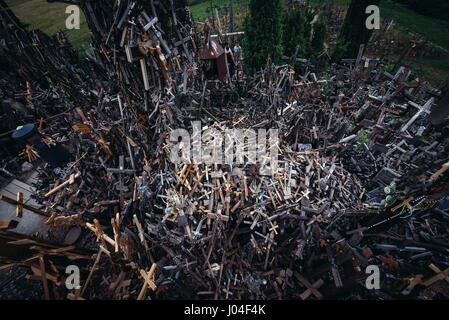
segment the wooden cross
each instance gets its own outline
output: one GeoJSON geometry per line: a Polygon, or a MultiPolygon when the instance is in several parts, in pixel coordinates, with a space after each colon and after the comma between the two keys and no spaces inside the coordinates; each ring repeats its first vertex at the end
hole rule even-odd
{"type": "Polygon", "coordinates": [[[234,294],[230,291],[229,290],[231,280],[229,279],[228,278],[227,285],[226,289],[223,288],[222,291],[226,293],[226,301],[229,297],[229,293],[230,295],[234,294]]]}
{"type": "Polygon", "coordinates": [[[269,229],[270,232],[274,232],[277,236],[278,232],[276,231],[277,227],[278,229],[279,227],[275,221],[274,225],[272,222],[271,224],[271,220],[268,220],[270,223],[272,227],[270,228],[269,229]]]}
{"type": "Polygon", "coordinates": [[[136,215],[134,213],[133,218],[134,222],[138,230],[138,236],[140,240],[142,245],[144,246],[145,250],[150,258],[152,261],[153,259],[150,251],[146,240],[144,236],[144,232],[142,226],[139,221],[136,215]]]}
{"type": "Polygon", "coordinates": [[[402,132],[406,131],[411,124],[413,124],[422,113],[426,113],[428,114],[430,113],[430,109],[433,104],[434,100],[433,96],[432,98],[429,99],[423,107],[422,105],[422,107],[411,101],[409,101],[409,104],[419,109],[419,111],[401,128],[400,132],[402,132]]]}
{"type": "Polygon", "coordinates": [[[388,264],[390,268],[391,269],[395,268],[395,269],[399,270],[399,264],[398,262],[393,260],[393,256],[389,254],[387,254],[386,257],[381,255],[380,254],[379,259],[383,262],[388,264]]]}
{"type": "Polygon", "coordinates": [[[391,154],[397,150],[403,153],[404,153],[408,152],[400,147],[404,144],[406,144],[407,145],[405,141],[406,140],[403,140],[401,141],[396,145],[393,144],[392,146],[393,148],[389,150],[386,154],[387,157],[391,155],[391,154]]]}
{"type": "MultiPolygon", "coordinates": [[[[319,280],[312,285],[309,281],[300,274],[299,273],[295,271],[294,274],[295,277],[305,286],[310,290],[310,293],[307,294],[306,297],[311,294],[312,294],[318,299],[322,299],[323,297],[321,293],[319,292],[315,286],[319,280]]],[[[304,294],[308,291],[306,290],[307,291],[302,294],[304,294]]]]}
{"type": "Polygon", "coordinates": [[[124,166],[124,156],[120,154],[119,159],[119,168],[106,168],[107,173],[108,172],[115,173],[119,173],[120,179],[119,184],[116,185],[116,189],[120,191],[120,203],[122,206],[123,202],[123,191],[128,191],[127,187],[123,185],[123,174],[135,174],[135,170],[133,169],[125,169],[124,166]]]}
{"type": "Polygon", "coordinates": [[[119,168],[106,168],[107,172],[117,173],[122,174],[134,174],[135,172],[135,170],[131,169],[124,169],[124,157],[125,156],[121,155],[119,157],[119,168]]]}
{"type": "MultiPolygon", "coordinates": [[[[306,300],[312,293],[312,292],[311,288],[309,288],[301,294],[299,296],[302,300],[306,300]]],[[[321,278],[314,283],[312,284],[313,288],[318,289],[324,284],[324,282],[321,278]]]]}
{"type": "Polygon", "coordinates": [[[390,210],[393,212],[404,206],[407,206],[408,209],[412,209],[412,205],[411,207],[410,202],[414,200],[414,197],[409,197],[409,198],[405,200],[390,210]]]}
{"type": "Polygon", "coordinates": [[[437,281],[442,280],[447,280],[445,281],[449,282],[449,268],[448,268],[443,271],[441,271],[438,267],[433,264],[430,264],[429,267],[430,268],[435,272],[438,274],[435,276],[423,282],[422,284],[427,287],[428,286],[429,286],[437,281]]]}
{"type": "Polygon", "coordinates": [[[155,279],[154,275],[156,268],[156,263],[153,263],[148,273],[142,269],[141,268],[140,273],[144,280],[145,281],[138,296],[137,300],[142,300],[145,298],[148,287],[149,287],[154,291],[156,291],[157,285],[156,287],[154,278],[155,279]]]}
{"type": "MultiPolygon", "coordinates": [[[[20,200],[15,200],[10,198],[3,195],[0,195],[0,200],[8,203],[17,206],[16,210],[16,214],[19,217],[21,217],[21,213],[23,209],[26,209],[31,211],[35,213],[46,217],[50,217],[52,215],[51,214],[33,207],[29,205],[23,203],[23,199],[19,201],[20,200]],[[17,213],[20,212],[20,216],[17,213]],[[19,207],[21,208],[19,211],[19,207]]],[[[18,197],[16,198],[19,198],[19,194],[18,197]]]]}
{"type": "Polygon", "coordinates": [[[408,279],[406,279],[410,281],[408,285],[401,293],[404,295],[409,295],[413,289],[416,285],[422,283],[422,279],[423,275],[419,274],[419,275],[412,277],[408,279]]]}
{"type": "Polygon", "coordinates": [[[178,30],[177,31],[177,35],[180,40],[174,43],[175,47],[182,45],[184,51],[189,61],[192,59],[187,47],[186,44],[188,41],[192,40],[191,36],[190,35],[184,38],[182,38],[182,36],[178,30]]]}
{"type": "Polygon", "coordinates": [[[225,222],[229,221],[229,216],[223,215],[219,213],[208,213],[207,215],[207,219],[208,218],[218,219],[225,222]]]}
{"type": "Polygon", "coordinates": [[[40,270],[43,284],[45,300],[50,300],[50,296],[48,284],[46,275],[45,264],[45,257],[44,255],[40,255],[39,260],[40,270]]]}
{"type": "Polygon", "coordinates": [[[188,167],[184,177],[183,178],[180,182],[179,181],[177,187],[179,184],[184,185],[185,182],[191,172],[194,172],[194,170],[192,170],[193,166],[193,164],[190,164],[188,167]]]}
{"type": "Polygon", "coordinates": [[[46,192],[45,197],[47,197],[58,191],[66,186],[75,182],[75,179],[79,178],[81,175],[80,171],[75,174],[71,174],[69,179],[59,185],[55,187],[47,193],[46,192]]]}
{"type": "Polygon", "coordinates": [[[449,161],[444,164],[443,165],[439,170],[432,175],[430,179],[433,181],[437,180],[439,176],[443,174],[443,173],[449,169],[449,161]]]}

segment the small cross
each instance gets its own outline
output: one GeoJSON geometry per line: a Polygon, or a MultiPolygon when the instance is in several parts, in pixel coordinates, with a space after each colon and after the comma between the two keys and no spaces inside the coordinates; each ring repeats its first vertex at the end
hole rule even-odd
{"type": "Polygon", "coordinates": [[[116,189],[120,191],[120,203],[122,206],[123,202],[123,191],[127,191],[128,189],[127,187],[123,185],[122,176],[124,174],[135,174],[136,171],[133,169],[124,169],[124,156],[120,154],[119,159],[119,168],[106,168],[107,172],[115,173],[119,173],[120,177],[120,180],[118,185],[117,183],[116,189]]]}
{"type": "Polygon", "coordinates": [[[389,254],[387,254],[386,257],[381,255],[380,254],[379,259],[383,262],[388,264],[390,268],[391,269],[395,268],[395,269],[399,270],[399,264],[398,262],[393,260],[393,256],[389,254]]]}
{"type": "Polygon", "coordinates": [[[404,200],[404,201],[393,208],[390,210],[393,212],[400,208],[404,206],[407,206],[408,209],[412,209],[412,205],[411,207],[410,202],[414,200],[414,197],[409,197],[408,199],[404,200]]]}
{"type": "MultiPolygon", "coordinates": [[[[431,269],[436,273],[438,274],[442,274],[444,275],[442,270],[441,270],[436,266],[434,264],[430,264],[429,267],[431,269]]],[[[445,275],[444,279],[448,282],[449,282],[449,276],[447,275],[445,275]]]]}
{"type": "Polygon", "coordinates": [[[386,155],[386,156],[390,156],[391,154],[397,150],[403,153],[404,153],[408,152],[400,147],[404,144],[406,145],[408,144],[404,141],[406,140],[403,140],[401,141],[396,145],[393,145],[393,148],[388,151],[386,155]]]}
{"type": "MultiPolygon", "coordinates": [[[[305,286],[309,289],[310,289],[310,292],[318,299],[322,299],[322,294],[316,289],[314,285],[316,284],[316,282],[313,286],[307,279],[297,272],[294,272],[295,277],[305,286]]],[[[306,290],[307,291],[302,294],[304,294],[308,291],[306,290]]]]}
{"type": "Polygon", "coordinates": [[[448,281],[449,272],[449,268],[448,268],[443,271],[439,270],[436,266],[431,267],[432,265],[428,266],[433,269],[432,270],[439,273],[433,277],[423,282],[422,284],[427,287],[440,280],[446,279],[444,280],[448,281]]]}
{"type": "MultiPolygon", "coordinates": [[[[309,288],[301,294],[299,295],[302,300],[306,300],[313,292],[312,292],[311,288],[309,288]]],[[[324,282],[321,278],[314,283],[312,284],[313,288],[318,289],[324,284],[324,282]]]]}
{"type": "Polygon", "coordinates": [[[272,221],[270,219],[269,221],[272,227],[270,228],[269,229],[270,232],[274,232],[277,236],[278,232],[276,231],[277,227],[278,229],[279,227],[276,222],[274,224],[270,222],[272,221]]]}

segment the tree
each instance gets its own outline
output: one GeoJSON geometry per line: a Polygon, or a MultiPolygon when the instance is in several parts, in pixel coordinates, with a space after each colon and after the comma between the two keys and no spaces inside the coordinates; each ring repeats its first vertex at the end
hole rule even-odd
{"type": "Polygon", "coordinates": [[[250,0],[249,7],[249,12],[244,21],[244,29],[245,33],[242,44],[245,64],[250,74],[261,69],[266,63],[268,57],[270,57],[274,63],[280,63],[282,55],[282,30],[281,21],[283,8],[280,0],[250,0]]]}
{"type": "Polygon", "coordinates": [[[286,12],[283,21],[282,43],[284,55],[288,57],[292,56],[295,52],[296,45],[299,45],[299,48],[297,57],[302,57],[306,54],[307,48],[307,42],[305,38],[305,18],[300,10],[291,10],[288,12],[286,12]]]}
{"type": "MultiPolygon", "coordinates": [[[[299,8],[293,8],[285,13],[283,20],[283,52],[285,56],[290,57],[295,53],[295,47],[299,44],[299,48],[297,58],[310,58],[313,64],[316,59],[323,51],[324,47],[324,43],[327,37],[327,28],[323,20],[321,19],[312,24],[316,15],[316,11],[309,7],[303,9],[299,8]]],[[[302,63],[296,63],[294,68],[296,72],[302,73],[304,70],[302,63]]]]}
{"type": "Polygon", "coordinates": [[[361,44],[367,44],[371,37],[373,30],[366,27],[366,20],[369,16],[365,13],[367,7],[371,5],[379,5],[380,0],[352,0],[349,7],[342,29],[340,32],[337,44],[333,54],[333,60],[338,61],[342,58],[356,58],[361,44]]]}
{"type": "Polygon", "coordinates": [[[324,46],[324,41],[326,40],[327,34],[327,28],[325,22],[321,19],[316,22],[315,23],[313,27],[314,31],[312,39],[310,45],[311,53],[311,57],[314,58],[321,54],[323,52],[324,46]]]}

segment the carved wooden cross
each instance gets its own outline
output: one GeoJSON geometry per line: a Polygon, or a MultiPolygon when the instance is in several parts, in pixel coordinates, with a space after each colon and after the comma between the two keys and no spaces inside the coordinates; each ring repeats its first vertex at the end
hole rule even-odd
{"type": "Polygon", "coordinates": [[[149,287],[154,291],[155,291],[157,287],[155,283],[155,279],[154,275],[156,268],[156,263],[153,263],[149,272],[148,273],[144,270],[142,269],[141,268],[140,273],[144,280],[145,281],[138,296],[137,300],[142,300],[145,298],[148,287],[149,287]]]}

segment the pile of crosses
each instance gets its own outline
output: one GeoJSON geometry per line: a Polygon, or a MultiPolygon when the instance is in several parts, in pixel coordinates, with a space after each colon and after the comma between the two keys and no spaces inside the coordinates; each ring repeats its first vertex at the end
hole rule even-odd
{"type": "Polygon", "coordinates": [[[87,50],[85,59],[79,59],[65,38],[49,38],[38,31],[25,31],[9,9],[0,12],[8,37],[0,53],[15,65],[8,74],[14,81],[1,83],[20,127],[13,134],[15,144],[25,147],[21,157],[38,166],[39,178],[34,196],[40,207],[27,206],[21,199],[0,198],[16,207],[19,220],[24,209],[45,217],[50,233],[36,237],[14,233],[17,220],[0,221],[3,269],[26,265],[32,267],[28,279],[41,281],[45,298],[92,299],[308,299],[392,299],[408,297],[431,298],[445,293],[437,287],[448,278],[448,172],[447,97],[417,79],[415,72],[399,65],[394,75],[380,70],[381,61],[363,56],[363,45],[358,56],[317,71],[302,58],[294,56],[283,66],[270,65],[253,75],[225,81],[210,79],[203,73],[204,51],[222,52],[207,32],[196,32],[187,8],[176,8],[172,1],[84,1],[80,3],[92,34],[93,54],[87,50]],[[67,290],[65,268],[72,263],[81,269],[81,288],[67,290]],[[380,269],[380,290],[372,290],[366,285],[367,267],[374,265],[380,269]],[[63,241],[75,227],[83,230],[70,246],[63,241]],[[296,61],[305,62],[305,75],[295,75],[292,70],[296,61]],[[23,246],[19,254],[11,254],[11,246],[23,246]]]}

